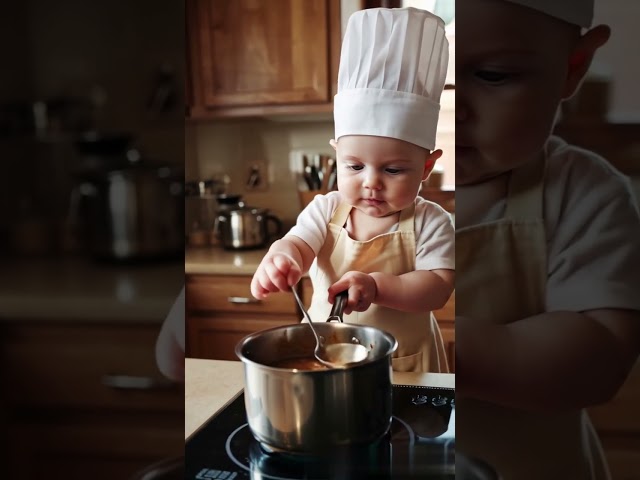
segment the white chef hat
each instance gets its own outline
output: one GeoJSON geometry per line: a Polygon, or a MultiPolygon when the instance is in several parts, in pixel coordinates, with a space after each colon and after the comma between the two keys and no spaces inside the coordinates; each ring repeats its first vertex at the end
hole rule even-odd
{"type": "Polygon", "coordinates": [[[426,11],[413,8],[392,9],[377,8],[357,11],[349,19],[343,40],[338,77],[338,92],[334,99],[335,140],[346,135],[367,135],[397,138],[431,150],[435,149],[435,139],[440,107],[440,99],[446,78],[448,61],[448,42],[445,36],[445,26],[442,19],[426,11]]]}
{"type": "Polygon", "coordinates": [[[590,27],[593,21],[594,9],[594,0],[507,0],[514,3],[537,10],[548,15],[585,28],[590,27]]]}

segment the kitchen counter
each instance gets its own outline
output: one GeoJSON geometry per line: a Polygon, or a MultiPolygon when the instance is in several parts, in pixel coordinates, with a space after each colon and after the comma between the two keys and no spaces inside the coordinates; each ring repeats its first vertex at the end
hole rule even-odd
{"type": "Polygon", "coordinates": [[[138,321],[150,323],[158,323],[163,321],[184,284],[184,273],[182,260],[153,264],[128,265],[100,264],[84,258],[63,258],[25,259],[21,261],[3,261],[4,275],[0,276],[0,322],[24,320],[43,321],[51,320],[78,321],[138,321]]]}
{"type": "MultiPolygon", "coordinates": [[[[227,404],[244,386],[243,364],[239,361],[222,361],[186,358],[185,363],[185,440],[192,434],[214,414],[227,404]]],[[[406,373],[394,372],[392,383],[450,388],[455,388],[455,374],[419,373],[406,373]]]]}
{"type": "Polygon", "coordinates": [[[186,274],[207,274],[230,275],[253,275],[263,257],[268,251],[268,247],[252,250],[225,250],[219,247],[203,247],[197,248],[187,248],[185,252],[185,262],[184,269],[186,274]]]}

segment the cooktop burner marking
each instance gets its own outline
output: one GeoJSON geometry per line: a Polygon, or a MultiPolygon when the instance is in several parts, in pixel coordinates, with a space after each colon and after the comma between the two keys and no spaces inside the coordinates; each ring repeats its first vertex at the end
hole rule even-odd
{"type": "MultiPolygon", "coordinates": [[[[228,437],[225,444],[225,449],[228,456],[235,464],[247,472],[251,473],[251,468],[236,457],[231,448],[231,444],[234,437],[241,432],[244,428],[249,428],[248,423],[245,423],[234,430],[228,437]]],[[[409,447],[412,453],[415,441],[415,434],[410,426],[406,422],[395,416],[392,416],[392,422],[395,421],[399,422],[407,431],[409,438],[409,447]]],[[[273,480],[299,480],[296,478],[275,476],[261,472],[261,478],[273,480]]],[[[250,433],[252,439],[253,439],[257,442],[254,438],[252,433],[250,433]]],[[[413,462],[413,453],[411,454],[411,459],[413,462]]]]}
{"type": "MultiPolygon", "coordinates": [[[[241,430],[246,427],[248,427],[248,423],[245,423],[232,432],[229,436],[226,441],[225,447],[227,454],[232,461],[237,465],[243,469],[250,472],[250,468],[238,460],[237,460],[235,456],[232,452],[230,447],[233,437],[241,430]]],[[[288,480],[287,478],[282,480],[288,480]]]]}

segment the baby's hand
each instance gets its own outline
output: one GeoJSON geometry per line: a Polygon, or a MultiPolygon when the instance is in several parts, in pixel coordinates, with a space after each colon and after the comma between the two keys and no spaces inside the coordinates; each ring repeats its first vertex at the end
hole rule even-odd
{"type": "Polygon", "coordinates": [[[301,270],[297,263],[288,255],[280,253],[267,254],[262,261],[252,279],[251,286],[251,292],[254,297],[258,299],[265,299],[269,293],[281,291],[289,291],[291,285],[295,285],[299,280],[301,276],[301,270]]]}
{"type": "Polygon", "coordinates": [[[329,298],[329,302],[333,304],[336,295],[344,290],[348,290],[348,300],[344,309],[344,314],[349,314],[355,311],[362,312],[368,309],[375,299],[377,291],[377,287],[374,279],[368,274],[355,271],[351,271],[346,273],[335,283],[328,289],[329,298]]]}

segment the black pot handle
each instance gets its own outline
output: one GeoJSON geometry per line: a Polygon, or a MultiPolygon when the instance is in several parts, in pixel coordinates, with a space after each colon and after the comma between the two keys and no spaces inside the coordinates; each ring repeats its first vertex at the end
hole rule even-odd
{"type": "Polygon", "coordinates": [[[332,322],[330,321],[336,320],[343,324],[343,311],[348,299],[348,291],[346,290],[341,292],[335,296],[334,303],[327,322],[332,322]]]}

